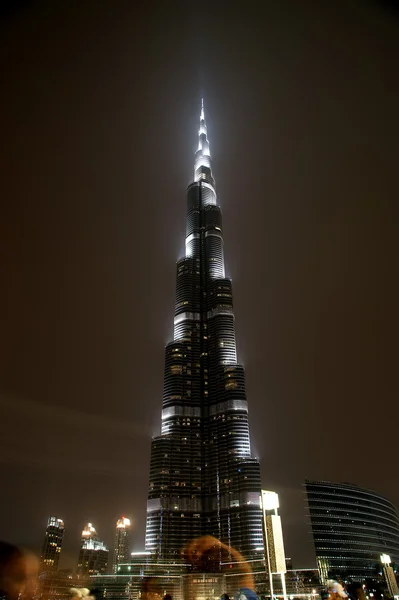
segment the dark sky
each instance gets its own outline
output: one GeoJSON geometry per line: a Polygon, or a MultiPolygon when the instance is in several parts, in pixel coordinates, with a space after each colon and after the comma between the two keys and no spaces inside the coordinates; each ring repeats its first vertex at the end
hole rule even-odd
{"type": "Polygon", "coordinates": [[[151,436],[159,432],[163,379],[163,345],[171,338],[176,260],[183,252],[186,184],[191,180],[200,97],[204,95],[215,175],[224,218],[227,275],[233,278],[239,358],[246,368],[254,453],[261,458],[263,486],[280,492],[287,553],[298,567],[314,565],[301,486],[305,477],[354,482],[384,493],[399,506],[398,463],[398,185],[398,13],[390,3],[355,0],[338,2],[298,0],[233,3],[229,2],[146,3],[61,1],[10,3],[1,12],[1,196],[0,254],[1,258],[0,333],[1,487],[0,538],[39,549],[48,513],[63,517],[67,528],[63,566],[76,564],[80,529],[90,519],[110,545],[114,522],[122,513],[135,518],[135,549],[142,549],[151,436]]]}

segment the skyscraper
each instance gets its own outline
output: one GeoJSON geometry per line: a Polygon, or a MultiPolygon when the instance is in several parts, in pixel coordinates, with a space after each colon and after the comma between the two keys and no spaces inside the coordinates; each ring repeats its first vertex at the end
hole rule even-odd
{"type": "Polygon", "coordinates": [[[117,521],[114,546],[113,550],[112,567],[112,572],[116,574],[118,564],[129,561],[131,550],[131,520],[125,517],[123,517],[117,521]]]}
{"type": "Polygon", "coordinates": [[[50,516],[48,520],[41,556],[41,571],[56,571],[58,568],[59,559],[64,535],[64,524],[63,520],[53,516],[50,516]]]}
{"type": "Polygon", "coordinates": [[[382,554],[391,555],[393,562],[399,562],[399,520],[397,511],[391,502],[379,494],[350,484],[340,484],[324,481],[311,481],[307,480],[305,484],[310,518],[318,565],[322,582],[326,583],[327,579],[340,577],[345,581],[355,580],[362,581],[366,578],[375,578],[378,565],[382,554]]]}
{"type": "Polygon", "coordinates": [[[99,540],[96,530],[91,523],[87,523],[82,531],[81,544],[79,555],[77,573],[80,575],[88,575],[105,574],[107,566],[109,551],[102,541],[99,540]]]}
{"type": "Polygon", "coordinates": [[[212,535],[242,553],[247,560],[263,557],[262,514],[260,504],[261,488],[259,462],[251,453],[244,369],[237,361],[231,280],[225,276],[222,221],[215,188],[204,111],[202,104],[197,148],[194,161],[194,181],[188,186],[185,249],[185,256],[178,261],[174,323],[174,339],[166,345],[161,435],[152,440],[149,491],[147,509],[146,550],[154,553],[159,559],[175,560],[189,541],[201,535],[212,535]]]}

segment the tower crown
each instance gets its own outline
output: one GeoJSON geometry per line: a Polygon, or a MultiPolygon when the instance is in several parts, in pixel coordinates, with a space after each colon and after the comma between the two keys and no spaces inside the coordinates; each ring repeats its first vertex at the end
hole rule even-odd
{"type": "Polygon", "coordinates": [[[120,529],[125,529],[126,527],[130,527],[131,523],[130,519],[125,517],[123,517],[117,521],[117,528],[120,529]]]}
{"type": "Polygon", "coordinates": [[[204,180],[214,186],[214,181],[211,168],[211,159],[209,142],[207,136],[207,128],[205,118],[204,104],[202,98],[201,102],[200,123],[198,134],[198,148],[195,154],[194,177],[194,181],[199,181],[204,180]]]}

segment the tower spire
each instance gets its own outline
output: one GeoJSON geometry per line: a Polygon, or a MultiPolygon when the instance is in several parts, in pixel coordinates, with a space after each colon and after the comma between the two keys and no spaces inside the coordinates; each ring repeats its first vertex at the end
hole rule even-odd
{"type": "Polygon", "coordinates": [[[204,102],[202,97],[201,101],[200,124],[198,135],[198,148],[195,156],[194,181],[205,180],[213,186],[214,182],[211,169],[211,161],[209,143],[207,136],[207,131],[204,108],[204,102]]]}

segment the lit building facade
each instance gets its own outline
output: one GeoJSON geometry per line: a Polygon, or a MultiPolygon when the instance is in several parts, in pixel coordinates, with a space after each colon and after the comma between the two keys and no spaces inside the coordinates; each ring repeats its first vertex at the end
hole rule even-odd
{"type": "Polygon", "coordinates": [[[117,521],[116,526],[115,539],[112,560],[112,572],[116,573],[118,565],[122,563],[126,563],[130,560],[131,546],[132,541],[131,536],[131,520],[125,517],[123,517],[117,521]]]}
{"type": "Polygon", "coordinates": [[[399,521],[397,512],[393,504],[384,497],[372,491],[348,484],[339,484],[322,481],[306,481],[305,485],[311,526],[321,580],[324,584],[329,578],[341,577],[344,581],[362,581],[367,578],[375,579],[381,554],[391,555],[393,562],[399,562],[399,521]]]}
{"type": "Polygon", "coordinates": [[[76,575],[68,570],[57,570],[59,571],[47,572],[42,572],[39,577],[38,584],[35,596],[35,600],[71,600],[70,590],[72,587],[77,588],[87,587],[90,583],[88,577],[76,575]]]}
{"type": "Polygon", "coordinates": [[[232,288],[231,280],[225,276],[222,218],[217,199],[203,106],[202,106],[193,182],[188,186],[185,249],[185,256],[177,262],[176,295],[174,319],[174,339],[166,345],[161,434],[152,441],[149,491],[147,508],[146,549],[162,560],[175,561],[189,541],[203,535],[211,535],[239,551],[249,561],[264,561],[260,492],[261,488],[259,463],[251,451],[244,369],[237,360],[232,288]]]}
{"type": "Polygon", "coordinates": [[[171,595],[174,600],[187,600],[183,593],[184,578],[182,572],[182,565],[180,561],[173,564],[169,561],[160,560],[155,562],[150,552],[133,552],[127,564],[118,564],[116,573],[91,578],[92,585],[101,591],[100,597],[110,600],[137,600],[150,597],[162,597],[167,594],[171,595]]]}
{"type": "Polygon", "coordinates": [[[81,545],[79,555],[77,573],[84,576],[89,576],[101,574],[105,574],[107,568],[109,551],[102,541],[99,540],[97,533],[94,527],[91,523],[87,523],[82,532],[81,545]]]}
{"type": "Polygon", "coordinates": [[[45,572],[52,571],[57,571],[61,552],[64,534],[64,521],[58,517],[50,516],[48,520],[41,556],[41,571],[45,572]]]}
{"type": "Polygon", "coordinates": [[[381,558],[381,562],[383,567],[383,572],[387,587],[389,596],[395,598],[399,597],[399,590],[398,583],[396,579],[395,573],[391,565],[391,560],[390,556],[386,554],[382,554],[380,558],[381,558]]]}

